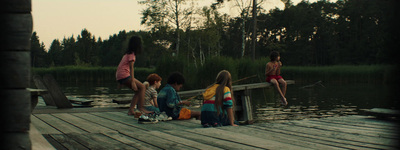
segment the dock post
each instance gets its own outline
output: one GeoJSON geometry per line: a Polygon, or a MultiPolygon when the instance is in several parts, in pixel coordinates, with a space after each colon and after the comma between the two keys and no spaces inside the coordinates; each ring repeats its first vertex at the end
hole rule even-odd
{"type": "Polygon", "coordinates": [[[243,90],[242,90],[234,92],[235,98],[235,107],[236,105],[235,113],[236,117],[235,117],[237,121],[242,124],[253,124],[252,108],[251,101],[251,90],[247,89],[247,87],[243,90]]]}
{"type": "Polygon", "coordinates": [[[0,2],[1,13],[0,18],[1,33],[0,40],[0,70],[0,97],[1,113],[2,134],[1,149],[31,149],[31,144],[29,134],[31,109],[30,92],[26,89],[30,87],[30,73],[31,65],[30,46],[31,48],[30,40],[32,33],[33,22],[31,12],[31,0],[4,0],[0,2]]]}

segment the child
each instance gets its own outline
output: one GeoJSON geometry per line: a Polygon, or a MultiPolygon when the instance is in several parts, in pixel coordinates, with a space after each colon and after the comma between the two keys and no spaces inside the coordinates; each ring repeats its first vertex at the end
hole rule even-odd
{"type": "Polygon", "coordinates": [[[142,42],[140,37],[134,36],[130,38],[128,47],[118,66],[116,73],[116,79],[119,83],[121,85],[127,86],[135,92],[134,96],[131,102],[131,107],[129,108],[128,115],[132,115],[136,113],[134,110],[135,107],[139,100],[138,110],[144,113],[152,113],[152,112],[145,109],[144,107],[144,103],[145,87],[140,81],[135,78],[134,73],[134,64],[136,59],[136,55],[140,54],[142,50],[142,42]]]}
{"type": "Polygon", "coordinates": [[[281,104],[285,106],[288,104],[288,103],[285,96],[287,87],[287,84],[285,80],[280,75],[280,70],[282,66],[282,64],[280,61],[280,56],[279,52],[275,51],[272,51],[270,54],[270,63],[269,61],[266,65],[265,75],[267,76],[266,78],[266,82],[268,82],[274,85],[281,97],[281,104]],[[279,85],[280,83],[282,87],[282,90],[279,85]]]}
{"type": "Polygon", "coordinates": [[[203,105],[201,112],[202,116],[201,117],[201,124],[205,127],[210,127],[223,126],[227,125],[238,126],[234,122],[233,103],[233,99],[231,91],[232,91],[232,84],[231,75],[227,70],[223,70],[217,74],[216,82],[207,88],[203,95],[204,98],[203,105]]]}
{"type": "Polygon", "coordinates": [[[145,95],[145,101],[144,105],[147,110],[153,111],[157,113],[160,113],[157,102],[157,93],[156,89],[157,89],[160,87],[162,78],[158,75],[154,73],[148,76],[146,81],[142,84],[144,84],[146,88],[145,95]]]}
{"type": "Polygon", "coordinates": [[[167,83],[165,87],[159,92],[158,97],[157,99],[159,108],[161,112],[165,111],[168,116],[175,120],[184,120],[189,119],[194,117],[198,119],[200,118],[200,112],[192,111],[186,108],[183,108],[183,104],[184,105],[190,106],[190,101],[186,101],[186,100],[182,101],[177,93],[183,85],[185,81],[183,76],[181,73],[175,72],[170,75],[167,81],[167,83]]]}

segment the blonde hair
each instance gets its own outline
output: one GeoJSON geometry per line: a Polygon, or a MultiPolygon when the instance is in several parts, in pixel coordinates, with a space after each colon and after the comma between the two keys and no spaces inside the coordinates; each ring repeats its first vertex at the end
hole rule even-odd
{"type": "Polygon", "coordinates": [[[224,91],[225,87],[228,87],[231,93],[231,96],[233,104],[234,106],[234,98],[232,88],[232,80],[231,75],[228,70],[223,70],[219,72],[216,78],[216,82],[212,85],[216,84],[220,84],[219,85],[216,89],[215,102],[215,108],[217,111],[218,116],[220,113],[220,107],[221,109],[223,105],[224,95],[224,91]]]}

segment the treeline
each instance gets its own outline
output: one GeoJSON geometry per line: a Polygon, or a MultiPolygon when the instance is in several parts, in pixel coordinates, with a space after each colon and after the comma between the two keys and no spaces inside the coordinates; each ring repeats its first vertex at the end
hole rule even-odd
{"type": "MultiPolygon", "coordinates": [[[[395,22],[398,16],[396,9],[396,0],[349,0],[333,2],[325,1],[320,1],[313,3],[303,1],[293,6],[289,0],[283,10],[277,8],[268,12],[260,10],[257,16],[257,37],[255,55],[257,59],[267,57],[272,50],[280,51],[285,65],[334,65],[389,64],[396,63],[399,31],[398,26],[395,22]]],[[[213,7],[205,7],[196,12],[203,18],[198,20],[202,24],[195,27],[180,28],[177,32],[168,26],[156,28],[148,31],[121,31],[105,40],[97,38],[84,28],[78,37],[71,36],[61,40],[55,39],[46,53],[44,46],[36,32],[32,33],[31,54],[33,67],[44,67],[74,65],[83,66],[117,66],[125,50],[126,39],[133,35],[138,35],[143,38],[144,52],[139,58],[135,66],[142,67],[152,67],[157,65],[162,56],[171,56],[176,55],[177,37],[179,37],[179,58],[187,60],[186,62],[196,66],[203,66],[207,60],[217,56],[235,58],[250,57],[253,25],[251,17],[239,17],[233,18],[219,12],[213,7]]]]}

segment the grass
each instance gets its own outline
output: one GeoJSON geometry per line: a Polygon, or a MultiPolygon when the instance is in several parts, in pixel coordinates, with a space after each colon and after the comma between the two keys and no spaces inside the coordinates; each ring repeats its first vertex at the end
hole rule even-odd
{"type": "MultiPolygon", "coordinates": [[[[398,71],[396,67],[392,65],[360,65],[356,66],[350,65],[336,65],[334,66],[283,66],[281,73],[284,78],[288,80],[295,80],[297,84],[308,83],[312,83],[320,80],[326,83],[363,83],[386,84],[393,82],[389,79],[396,79],[395,72],[398,71]]],[[[231,72],[234,81],[240,79],[257,74],[258,77],[247,79],[238,83],[238,84],[242,84],[258,82],[264,82],[265,80],[264,69],[266,61],[262,60],[257,60],[254,62],[244,59],[240,60],[236,60],[225,58],[221,58],[225,60],[217,59],[213,59],[206,63],[205,66],[195,68],[194,65],[183,65],[183,73],[186,79],[185,90],[202,88],[206,87],[213,82],[218,72],[223,69],[227,69],[231,72]]],[[[32,75],[38,75],[51,74],[60,82],[115,82],[115,77],[116,67],[95,67],[73,66],[65,66],[61,67],[41,68],[32,68],[32,75]]],[[[150,73],[157,73],[157,69],[153,68],[135,68],[135,77],[144,82],[146,78],[150,73]]],[[[165,82],[168,78],[166,73],[159,73],[165,82]]]]}

